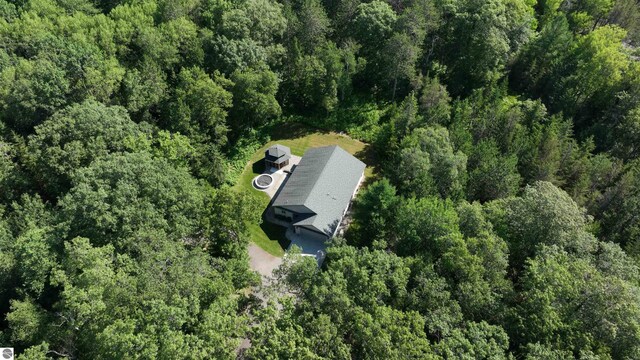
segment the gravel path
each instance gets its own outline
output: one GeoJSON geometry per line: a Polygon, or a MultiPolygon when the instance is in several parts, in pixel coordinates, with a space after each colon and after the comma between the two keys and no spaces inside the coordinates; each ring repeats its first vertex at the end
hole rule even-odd
{"type": "MultiPolygon", "coordinates": [[[[250,268],[260,274],[262,279],[262,286],[268,286],[273,280],[272,273],[276,268],[282,264],[283,259],[272,255],[268,253],[253,243],[249,243],[248,252],[250,259],[250,268]]],[[[244,338],[236,350],[237,352],[237,359],[244,359],[244,353],[251,345],[249,338],[244,338]]],[[[258,286],[257,292],[253,294],[262,301],[264,306],[267,302],[267,298],[258,286]]],[[[256,324],[251,324],[252,326],[256,324]]]]}
{"type": "Polygon", "coordinates": [[[248,249],[248,253],[250,258],[250,268],[258,273],[262,276],[263,280],[263,284],[268,281],[272,274],[273,270],[277,268],[282,262],[282,258],[277,257],[270,254],[265,251],[256,245],[250,242],[248,249]]]}

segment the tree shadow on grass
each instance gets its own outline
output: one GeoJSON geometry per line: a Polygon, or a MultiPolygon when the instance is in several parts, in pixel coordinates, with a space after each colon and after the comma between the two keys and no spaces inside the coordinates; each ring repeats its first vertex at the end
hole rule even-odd
{"type": "Polygon", "coordinates": [[[308,124],[297,122],[285,122],[281,123],[274,124],[270,132],[272,141],[296,139],[315,133],[327,133],[329,132],[323,129],[316,128],[308,124]]]}
{"type": "Polygon", "coordinates": [[[377,180],[381,171],[380,166],[377,160],[377,155],[374,150],[372,145],[368,144],[363,149],[354,154],[354,156],[365,163],[367,167],[372,169],[372,176],[367,177],[363,185],[365,186],[377,180]]]}

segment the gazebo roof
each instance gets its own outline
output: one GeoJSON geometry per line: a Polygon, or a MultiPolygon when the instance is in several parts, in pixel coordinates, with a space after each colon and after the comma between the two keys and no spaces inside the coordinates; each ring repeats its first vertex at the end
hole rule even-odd
{"type": "Polygon", "coordinates": [[[268,148],[265,152],[265,159],[271,162],[276,163],[281,163],[291,158],[291,152],[289,147],[280,144],[276,144],[268,148]]]}
{"type": "Polygon", "coordinates": [[[291,153],[290,148],[286,146],[280,144],[276,144],[268,148],[266,152],[268,156],[272,156],[278,158],[285,155],[290,155],[291,153]]]}

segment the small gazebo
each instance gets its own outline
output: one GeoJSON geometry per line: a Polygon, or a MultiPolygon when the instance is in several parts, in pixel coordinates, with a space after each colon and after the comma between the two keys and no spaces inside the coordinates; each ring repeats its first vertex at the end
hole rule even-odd
{"type": "Polygon", "coordinates": [[[268,148],[265,152],[265,167],[268,171],[271,167],[272,168],[280,169],[288,165],[291,157],[291,153],[290,148],[280,144],[276,144],[268,148]]]}

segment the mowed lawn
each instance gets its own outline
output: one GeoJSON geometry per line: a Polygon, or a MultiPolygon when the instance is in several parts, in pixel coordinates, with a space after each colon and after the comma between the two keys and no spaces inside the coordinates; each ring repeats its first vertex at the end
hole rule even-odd
{"type": "MultiPolygon", "coordinates": [[[[264,192],[253,189],[252,180],[264,170],[263,160],[265,149],[277,143],[290,147],[293,155],[302,156],[307,149],[314,147],[337,145],[364,161],[368,166],[365,171],[365,176],[370,178],[373,173],[373,168],[367,159],[367,144],[344,135],[331,132],[320,132],[310,129],[298,124],[286,124],[271,136],[272,140],[259,149],[251,158],[245,167],[235,187],[236,191],[241,191],[251,195],[259,202],[262,210],[266,209],[271,199],[264,192]]],[[[251,222],[248,226],[250,231],[251,241],[269,253],[275,256],[283,256],[288,243],[284,235],[286,229],[266,222],[260,224],[251,222]]]]}

